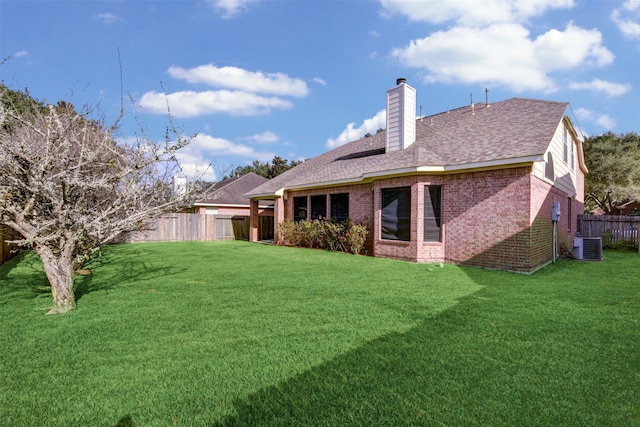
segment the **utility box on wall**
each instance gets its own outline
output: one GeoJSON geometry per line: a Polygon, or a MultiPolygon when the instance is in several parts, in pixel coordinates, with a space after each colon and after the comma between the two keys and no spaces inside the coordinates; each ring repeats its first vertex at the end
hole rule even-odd
{"type": "Polygon", "coordinates": [[[559,221],[561,216],[560,203],[561,202],[555,202],[553,203],[552,212],[552,221],[559,221]]]}

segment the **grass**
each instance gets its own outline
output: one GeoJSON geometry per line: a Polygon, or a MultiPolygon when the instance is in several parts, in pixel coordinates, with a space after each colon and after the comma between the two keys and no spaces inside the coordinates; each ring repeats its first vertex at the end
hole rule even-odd
{"type": "Polygon", "coordinates": [[[561,261],[530,276],[470,268],[416,264],[336,253],[234,242],[182,243],[111,246],[89,266],[94,274],[77,278],[78,311],[62,316],[43,316],[51,301],[39,259],[31,253],[0,267],[0,425],[28,426],[315,425],[579,425],[640,426],[640,259],[636,253],[605,252],[605,263],[561,261]]]}

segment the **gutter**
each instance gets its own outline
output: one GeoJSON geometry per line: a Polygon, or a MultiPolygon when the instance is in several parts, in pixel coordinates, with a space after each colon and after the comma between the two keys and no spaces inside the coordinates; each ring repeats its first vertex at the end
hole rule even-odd
{"type": "Polygon", "coordinates": [[[310,189],[334,186],[341,186],[368,183],[380,179],[421,174],[432,175],[453,174],[455,173],[502,169],[515,167],[526,166],[539,161],[543,161],[543,155],[532,155],[510,159],[506,162],[503,160],[478,162],[459,165],[423,166],[403,168],[365,173],[360,176],[351,178],[337,180],[295,185],[281,188],[274,193],[248,194],[244,196],[254,199],[259,199],[279,197],[283,197],[285,191],[310,189]]]}

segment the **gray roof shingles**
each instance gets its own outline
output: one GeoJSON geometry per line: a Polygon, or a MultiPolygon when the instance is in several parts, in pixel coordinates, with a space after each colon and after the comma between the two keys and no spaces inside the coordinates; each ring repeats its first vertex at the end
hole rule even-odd
{"type": "Polygon", "coordinates": [[[383,174],[388,171],[425,166],[440,167],[461,167],[483,162],[506,163],[514,159],[543,155],[550,143],[555,131],[566,111],[569,103],[520,98],[513,98],[487,106],[477,103],[474,108],[468,106],[418,119],[416,123],[416,141],[406,149],[385,153],[386,131],[351,142],[308,160],[252,190],[246,197],[262,197],[275,194],[280,189],[311,187],[338,182],[358,182],[367,174],[383,174]]]}
{"type": "Polygon", "coordinates": [[[240,176],[226,179],[217,183],[212,191],[208,193],[205,199],[195,203],[195,205],[202,204],[231,205],[249,205],[249,200],[244,194],[263,184],[269,180],[252,172],[240,176]]]}

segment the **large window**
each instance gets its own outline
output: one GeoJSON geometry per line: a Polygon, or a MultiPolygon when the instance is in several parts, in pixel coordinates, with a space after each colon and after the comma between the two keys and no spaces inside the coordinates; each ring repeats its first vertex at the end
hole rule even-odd
{"type": "Polygon", "coordinates": [[[441,186],[426,186],[424,189],[424,242],[441,242],[441,215],[442,193],[441,186]]]}
{"type": "Polygon", "coordinates": [[[349,213],[349,193],[340,193],[338,194],[330,194],[331,217],[333,220],[340,221],[344,221],[348,219],[349,213]]]}
{"type": "Polygon", "coordinates": [[[564,130],[563,145],[563,160],[566,164],[568,161],[568,154],[569,134],[568,130],[565,126],[564,130]]]}
{"type": "Polygon", "coordinates": [[[316,195],[311,197],[311,220],[313,220],[327,217],[327,199],[326,195],[316,195]]]}
{"type": "Polygon", "coordinates": [[[398,188],[381,189],[382,206],[381,213],[381,235],[382,239],[406,241],[410,241],[410,225],[411,203],[411,194],[410,187],[400,187],[398,188]]]}
{"type": "Polygon", "coordinates": [[[302,196],[300,197],[294,197],[294,221],[296,222],[307,219],[307,196],[302,196]]]}
{"type": "Polygon", "coordinates": [[[571,142],[571,169],[574,170],[575,170],[575,144],[572,140],[571,142]]]}

